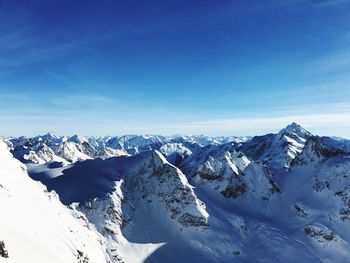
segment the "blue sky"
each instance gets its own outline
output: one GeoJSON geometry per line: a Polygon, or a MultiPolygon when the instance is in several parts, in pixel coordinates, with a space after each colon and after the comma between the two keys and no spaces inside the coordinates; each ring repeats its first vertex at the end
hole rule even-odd
{"type": "Polygon", "coordinates": [[[122,1],[117,0],[91,1],[0,0],[0,135],[31,135],[52,131],[62,134],[102,135],[139,134],[175,134],[250,135],[274,132],[293,121],[298,122],[314,133],[350,137],[350,0],[270,0],[172,1],[122,1]]]}

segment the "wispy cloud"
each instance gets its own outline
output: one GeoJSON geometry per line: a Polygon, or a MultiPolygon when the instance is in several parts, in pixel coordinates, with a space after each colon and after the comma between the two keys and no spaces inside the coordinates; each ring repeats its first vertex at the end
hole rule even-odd
{"type": "Polygon", "coordinates": [[[210,120],[197,122],[193,124],[193,127],[201,127],[207,129],[226,130],[238,130],[243,131],[256,130],[257,128],[266,130],[280,128],[289,123],[294,121],[298,122],[306,127],[316,128],[333,125],[350,128],[350,113],[331,113],[329,114],[322,114],[300,115],[290,115],[277,117],[255,118],[244,118],[224,119],[210,120]]]}
{"type": "Polygon", "coordinates": [[[300,4],[304,5],[309,4],[316,7],[324,7],[335,6],[347,3],[349,3],[349,0],[279,0],[273,2],[278,6],[287,6],[300,4]]]}
{"type": "Polygon", "coordinates": [[[0,68],[13,68],[15,67],[29,65],[34,63],[52,59],[74,54],[76,55],[78,48],[85,42],[79,41],[75,41],[68,43],[62,44],[52,45],[48,47],[39,47],[35,46],[36,40],[32,40],[32,43],[29,39],[25,44],[21,44],[21,48],[24,48],[19,53],[9,56],[5,55],[0,58],[0,68]]]}
{"type": "Polygon", "coordinates": [[[347,3],[349,3],[349,0],[319,0],[317,1],[313,1],[313,4],[317,6],[324,7],[335,6],[347,3]]]}
{"type": "Polygon", "coordinates": [[[292,113],[296,115],[309,115],[310,113],[314,114],[316,113],[320,114],[335,113],[346,113],[350,112],[350,103],[346,102],[335,102],[331,103],[318,103],[307,105],[292,105],[288,106],[288,105],[280,107],[277,112],[277,114],[285,114],[290,115],[290,113],[292,113]]]}
{"type": "Polygon", "coordinates": [[[350,128],[350,113],[336,113],[332,114],[321,114],[299,115],[288,115],[277,117],[268,117],[255,118],[257,117],[222,119],[213,119],[194,122],[174,123],[151,125],[141,125],[124,130],[127,134],[128,132],[137,133],[153,133],[172,134],[176,133],[185,134],[198,134],[221,135],[255,135],[276,132],[292,122],[296,122],[309,129],[316,134],[327,135],[327,131],[331,132],[328,135],[337,135],[350,138],[350,136],[347,132],[350,128]]]}
{"type": "Polygon", "coordinates": [[[323,73],[328,72],[332,72],[348,70],[350,69],[350,49],[342,49],[344,50],[339,50],[328,54],[326,55],[322,58],[314,62],[311,66],[313,70],[319,72],[323,73]]]}
{"type": "Polygon", "coordinates": [[[118,104],[107,97],[93,95],[93,94],[81,96],[75,95],[61,97],[69,104],[81,101],[76,109],[61,105],[49,109],[41,108],[26,108],[16,111],[1,108],[0,122],[3,124],[0,130],[1,135],[18,135],[19,131],[27,135],[29,133],[22,129],[26,126],[31,133],[41,133],[51,130],[60,133],[68,134],[79,133],[85,135],[117,135],[129,133],[136,134],[197,134],[220,135],[255,135],[276,132],[290,123],[296,121],[315,134],[350,137],[350,103],[344,102],[313,105],[303,107],[299,106],[276,109],[276,112],[266,112],[259,115],[247,115],[243,117],[209,118],[202,114],[199,118],[190,114],[180,113],[173,119],[170,112],[164,112],[159,116],[154,117],[151,110],[145,108],[143,114],[129,105],[118,105],[114,108],[105,107],[104,105],[118,104]],[[91,107],[80,107],[82,103],[99,105],[97,110],[91,110],[91,107]],[[148,116],[143,115],[148,112],[148,116]]]}
{"type": "Polygon", "coordinates": [[[146,34],[156,28],[165,25],[153,24],[142,25],[136,28],[114,31],[101,32],[91,35],[87,34],[77,35],[69,39],[64,35],[60,35],[56,38],[51,36],[51,34],[44,34],[31,26],[33,18],[31,13],[25,10],[21,10],[17,13],[12,11],[11,15],[6,13],[0,9],[0,69],[12,69],[18,67],[30,65],[36,63],[63,57],[76,56],[84,54],[85,55],[90,52],[94,52],[97,44],[112,41],[124,41],[135,36],[146,34]],[[7,20],[14,21],[10,24],[7,20]]]}
{"type": "Polygon", "coordinates": [[[3,52],[7,52],[16,50],[20,48],[26,47],[29,45],[33,45],[35,42],[33,38],[27,35],[26,36],[25,30],[21,29],[21,30],[14,32],[1,32],[2,37],[0,39],[0,50],[3,52]]]}

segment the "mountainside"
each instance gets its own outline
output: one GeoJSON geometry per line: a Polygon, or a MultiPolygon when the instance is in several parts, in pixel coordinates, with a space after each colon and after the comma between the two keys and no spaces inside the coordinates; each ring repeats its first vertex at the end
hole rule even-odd
{"type": "Polygon", "coordinates": [[[311,134],[296,123],[292,123],[285,128],[281,130],[278,134],[270,134],[262,136],[258,136],[254,137],[249,141],[243,144],[240,150],[246,154],[249,157],[255,160],[267,161],[272,169],[278,169],[289,168],[291,162],[302,150],[307,140],[311,135],[311,134]]]}
{"type": "Polygon", "coordinates": [[[59,195],[63,203],[67,205],[74,203],[79,203],[77,209],[83,212],[89,220],[103,236],[108,236],[110,240],[109,251],[114,251],[118,243],[127,243],[123,236],[131,240],[152,239],[147,242],[166,241],[168,237],[173,235],[185,228],[203,229],[207,228],[208,215],[205,209],[205,204],[198,199],[184,174],[176,167],[168,163],[164,157],[158,151],[149,151],[130,157],[111,158],[107,160],[98,160],[81,162],[62,171],[62,167],[48,169],[44,174],[41,170],[38,174],[31,170],[31,177],[46,183],[48,190],[54,189],[59,195]],[[144,224],[148,222],[148,227],[144,224]]]}
{"type": "MultiPolygon", "coordinates": [[[[0,164],[0,176],[1,209],[10,212],[0,219],[0,241],[4,241],[9,260],[17,254],[22,243],[16,247],[11,235],[5,232],[16,228],[10,218],[30,212],[30,217],[19,231],[24,235],[38,225],[45,224],[43,240],[52,235],[52,243],[64,248],[61,262],[267,262],[348,262],[350,257],[350,160],[349,141],[312,135],[298,124],[293,123],[276,133],[246,139],[197,136],[141,136],[101,137],[87,138],[78,136],[62,137],[50,134],[31,138],[14,138],[1,142],[7,157],[0,164]],[[91,261],[74,261],[78,250],[91,261]],[[26,167],[9,155],[9,148],[18,159],[26,162],[26,167]],[[7,193],[19,197],[19,202],[7,197],[7,193]],[[44,187],[28,178],[27,169],[29,176],[47,187],[48,194],[44,187]],[[8,224],[6,231],[1,226],[8,224]],[[67,234],[66,228],[74,231],[67,234]],[[71,150],[62,151],[64,147],[71,150]],[[13,167],[7,163],[14,163],[13,167]]],[[[47,262],[47,250],[52,251],[50,241],[35,248],[36,262],[47,262]],[[39,257],[42,249],[43,257],[39,257]]],[[[32,243],[37,236],[31,236],[32,243]]]]}
{"type": "Polygon", "coordinates": [[[2,212],[0,218],[0,238],[2,242],[2,256],[0,256],[0,262],[11,262],[73,262],[77,263],[90,262],[108,262],[108,257],[105,253],[105,249],[101,242],[103,238],[96,232],[91,230],[89,225],[83,214],[69,209],[62,205],[54,192],[48,193],[42,185],[33,181],[28,177],[25,166],[11,156],[7,147],[3,141],[0,141],[0,209],[2,212]]]}

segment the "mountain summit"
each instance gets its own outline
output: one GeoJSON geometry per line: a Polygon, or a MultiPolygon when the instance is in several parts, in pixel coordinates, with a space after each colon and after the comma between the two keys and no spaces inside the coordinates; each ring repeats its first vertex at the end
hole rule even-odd
{"type": "Polygon", "coordinates": [[[300,125],[295,122],[292,122],[292,123],[288,125],[283,129],[279,132],[282,133],[295,134],[302,138],[306,138],[312,135],[312,134],[305,129],[300,125]]]}
{"type": "Polygon", "coordinates": [[[271,169],[276,170],[289,168],[291,163],[295,158],[302,150],[308,138],[309,138],[313,135],[307,131],[302,127],[294,122],[282,129],[276,134],[269,134],[261,136],[256,136],[241,145],[240,150],[246,154],[249,157],[255,160],[265,161],[270,164],[271,169]]]}

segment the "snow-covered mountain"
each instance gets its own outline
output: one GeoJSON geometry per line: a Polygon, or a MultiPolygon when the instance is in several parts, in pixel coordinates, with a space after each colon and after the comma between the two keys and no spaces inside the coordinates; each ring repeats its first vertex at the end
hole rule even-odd
{"type": "Polygon", "coordinates": [[[35,262],[47,262],[47,256],[56,256],[50,242],[43,242],[48,235],[53,236],[52,243],[58,247],[63,247],[62,260],[57,262],[273,262],[348,262],[350,258],[350,153],[348,140],[312,135],[298,124],[293,123],[275,133],[251,138],[191,136],[140,136],[132,135],[117,137],[65,137],[52,134],[30,138],[14,138],[2,141],[3,149],[7,159],[0,163],[0,207],[10,212],[0,219],[0,249],[0,262],[24,262],[18,259],[23,243],[18,243],[8,231],[29,235],[31,242],[42,242],[34,250],[35,262]],[[17,228],[11,221],[12,216],[18,218],[18,213],[26,215],[30,213],[29,220],[24,220],[25,228],[17,228]],[[19,160],[26,162],[25,166],[10,156],[9,148],[19,160]],[[40,223],[49,227],[33,231],[40,223]],[[29,178],[26,171],[32,179],[45,185],[47,190],[29,178]],[[10,160],[17,165],[9,166],[10,160]],[[85,255],[91,261],[84,261],[85,255]],[[9,258],[1,257],[7,253],[9,258]],[[6,223],[9,227],[1,228],[6,223]]]}
{"type": "Polygon", "coordinates": [[[59,136],[53,133],[48,134],[31,138],[22,137],[16,138],[12,138],[9,140],[13,145],[13,153],[15,157],[24,162],[29,162],[39,164],[54,162],[59,162],[63,165],[80,161],[99,158],[103,159],[125,155],[132,155],[151,150],[158,150],[167,156],[172,163],[178,162],[188,156],[193,149],[211,144],[217,145],[231,141],[240,142],[248,139],[248,137],[223,137],[195,136],[168,136],[147,135],[143,136],[139,135],[128,135],[116,137],[87,137],[76,135],[70,137],[64,136],[59,136]]]}
{"type": "MultiPolygon", "coordinates": [[[[199,200],[184,174],[179,169],[167,162],[160,152],[150,150],[131,157],[126,156],[104,160],[96,160],[77,163],[73,166],[68,166],[62,171],[62,167],[50,168],[43,172],[30,171],[32,178],[45,182],[49,191],[54,190],[58,193],[63,203],[67,205],[78,203],[77,209],[83,212],[89,220],[101,234],[109,239],[108,250],[112,257],[113,253],[119,246],[122,251],[129,245],[124,236],[129,239],[149,238],[164,241],[171,236],[176,234],[186,228],[204,230],[208,223],[208,215],[203,202],[199,200]]],[[[130,258],[130,254],[126,252],[126,258],[130,258]]]]}
{"type": "Polygon", "coordinates": [[[2,212],[0,218],[0,238],[2,242],[2,258],[0,255],[0,262],[73,262],[77,263],[90,262],[107,262],[109,259],[102,241],[105,238],[96,231],[94,232],[83,214],[75,210],[69,209],[60,202],[55,192],[47,192],[43,185],[32,180],[28,177],[25,165],[14,159],[10,153],[7,145],[2,141],[0,141],[0,209],[2,212]]]}
{"type": "Polygon", "coordinates": [[[269,163],[270,167],[274,169],[278,169],[289,168],[291,161],[302,151],[306,141],[312,135],[299,125],[294,122],[283,129],[277,134],[269,134],[262,136],[258,136],[254,137],[249,141],[243,143],[240,150],[246,154],[249,157],[255,160],[265,161],[269,163]]]}
{"type": "Polygon", "coordinates": [[[244,154],[236,150],[237,146],[233,143],[229,143],[221,146],[209,146],[199,149],[183,162],[179,165],[189,177],[192,184],[198,187],[211,188],[226,197],[234,199],[243,196],[255,197],[259,199],[268,200],[272,194],[280,191],[270,171],[268,166],[260,161],[255,161],[251,160],[244,154]]]}

